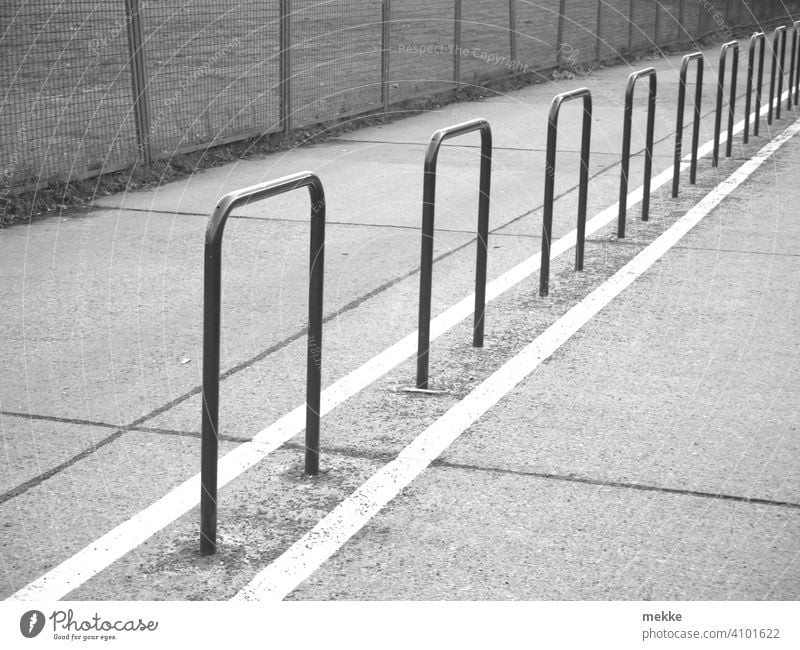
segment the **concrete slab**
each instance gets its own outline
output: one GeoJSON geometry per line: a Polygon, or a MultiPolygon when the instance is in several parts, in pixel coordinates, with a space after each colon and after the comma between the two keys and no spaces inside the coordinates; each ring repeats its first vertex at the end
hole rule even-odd
{"type": "MultiPolygon", "coordinates": [[[[205,219],[194,217],[109,212],[61,222],[46,222],[27,232],[23,227],[9,230],[0,241],[5,261],[0,292],[7,315],[0,326],[6,345],[1,353],[6,372],[0,395],[0,403],[5,410],[90,420],[123,426],[200,384],[202,349],[202,256],[205,219]]],[[[237,219],[228,225],[224,247],[223,316],[223,369],[245,361],[305,328],[307,316],[306,296],[308,235],[307,224],[237,219]]],[[[331,313],[369,294],[380,286],[417,268],[419,261],[419,233],[413,229],[365,228],[331,225],[328,230],[326,261],[326,313],[331,313]]],[[[438,256],[470,240],[472,234],[439,233],[435,251],[438,256]]]]}
{"type": "Polygon", "coordinates": [[[219,552],[212,556],[199,556],[199,512],[194,509],[131,553],[70,594],[70,600],[115,600],[123,591],[127,600],[201,600],[230,598],[251,579],[257,568],[273,558],[303,530],[307,529],[379,467],[374,460],[331,457],[326,468],[314,480],[303,476],[301,457],[297,450],[280,450],[271,456],[269,463],[257,465],[241,480],[221,490],[218,529],[219,552]]]}
{"type": "Polygon", "coordinates": [[[0,474],[0,494],[4,494],[68,461],[80,453],[93,448],[115,432],[114,428],[90,426],[83,424],[78,424],[34,419],[23,416],[13,416],[5,413],[0,415],[0,437],[2,441],[2,463],[3,470],[0,474]]]}
{"type": "MultiPolygon", "coordinates": [[[[199,445],[197,439],[135,432],[128,432],[120,438],[13,500],[0,505],[0,518],[4,523],[0,530],[0,596],[5,598],[136,513],[198,471],[199,445]]],[[[220,447],[221,454],[231,449],[232,445],[223,442],[220,447]]]]}
{"type": "Polygon", "coordinates": [[[566,475],[777,500],[800,501],[800,443],[797,433],[799,407],[796,330],[799,303],[795,286],[800,273],[800,258],[773,260],[763,276],[744,266],[740,255],[681,250],[626,292],[624,303],[611,304],[543,366],[507,398],[502,409],[481,421],[443,456],[449,462],[551,474],[566,475]]]}
{"type": "Polygon", "coordinates": [[[797,600],[800,569],[795,561],[800,522],[795,510],[544,479],[523,474],[439,467],[428,470],[288,598],[299,600],[797,600]]]}
{"type": "Polygon", "coordinates": [[[588,324],[507,398],[503,408],[485,417],[444,455],[448,461],[468,465],[493,466],[550,474],[588,476],[600,479],[777,500],[800,502],[800,442],[797,435],[800,377],[796,362],[799,350],[795,333],[800,312],[800,255],[785,252],[782,241],[792,242],[799,233],[790,206],[777,198],[776,189],[789,182],[797,155],[796,147],[790,147],[757,173],[662,260],[588,324]],[[737,250],[725,248],[735,237],[737,250]]]}

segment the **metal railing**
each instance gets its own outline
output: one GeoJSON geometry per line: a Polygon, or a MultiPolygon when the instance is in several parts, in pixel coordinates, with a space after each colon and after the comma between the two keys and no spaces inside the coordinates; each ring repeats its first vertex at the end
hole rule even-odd
{"type": "Polygon", "coordinates": [[[481,148],[475,289],[475,304],[473,334],[473,347],[482,347],[484,340],[485,295],[487,271],[487,247],[489,220],[492,151],[492,137],[490,125],[485,119],[479,118],[438,130],[432,136],[426,152],[424,170],[420,279],[417,367],[416,388],[428,389],[431,308],[432,296],[433,249],[435,225],[435,203],[437,163],[439,151],[444,141],[475,131],[481,131],[481,148]]]}
{"type": "Polygon", "coordinates": [[[588,186],[592,112],[592,98],[590,90],[584,87],[557,95],[552,100],[549,112],[548,121],[544,198],[539,294],[544,297],[549,294],[550,248],[551,249],[557,138],[558,119],[561,106],[565,102],[579,99],[583,100],[582,140],[581,147],[576,250],[575,269],[579,271],[583,269],[588,186]]]}
{"type": "Polygon", "coordinates": [[[318,177],[310,172],[302,172],[226,194],[219,202],[211,216],[206,232],[204,278],[203,379],[202,393],[201,456],[200,549],[202,554],[213,554],[216,550],[218,442],[220,351],[222,241],[225,224],[234,208],[308,186],[311,200],[310,273],[308,319],[305,469],[308,475],[317,474],[319,467],[319,434],[320,422],[322,331],[325,225],[325,202],[323,186],[318,177]]]}
{"type": "Polygon", "coordinates": [[[629,75],[625,94],[624,123],[621,165],[618,223],[617,234],[618,238],[625,238],[625,233],[629,177],[630,155],[634,90],[637,80],[644,77],[649,79],[648,101],[642,205],[642,220],[647,221],[649,217],[650,190],[652,170],[654,133],[657,92],[657,78],[655,68],[649,67],[629,75]]]}
{"type": "Polygon", "coordinates": [[[692,136],[690,174],[690,184],[696,184],[697,160],[701,112],[703,77],[704,57],[700,51],[685,55],[682,59],[679,78],[679,89],[675,139],[672,196],[677,198],[679,190],[679,182],[682,153],[684,114],[688,67],[693,60],[697,62],[696,84],[694,106],[694,123],[692,136]]]}
{"type": "Polygon", "coordinates": [[[755,113],[755,118],[753,124],[753,135],[759,136],[760,109],[761,103],[766,36],[763,32],[756,32],[750,38],[748,50],[748,72],[746,89],[744,126],[743,141],[746,145],[749,141],[750,127],[750,116],[751,98],[753,90],[753,78],[756,47],[759,47],[759,59],[756,90],[755,113]]]}
{"type": "Polygon", "coordinates": [[[728,116],[726,150],[726,157],[730,157],[732,153],[732,147],[737,76],[739,60],[739,45],[737,41],[730,41],[722,45],[719,62],[718,73],[718,81],[712,161],[713,168],[718,166],[722,108],[723,102],[727,54],[729,50],[733,49],[733,56],[731,64],[731,79],[728,106],[728,116]]]}

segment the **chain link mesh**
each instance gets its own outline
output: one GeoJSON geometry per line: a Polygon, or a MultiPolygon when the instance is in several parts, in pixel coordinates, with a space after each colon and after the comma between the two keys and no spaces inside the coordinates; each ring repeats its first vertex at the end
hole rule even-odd
{"type": "Polygon", "coordinates": [[[510,48],[509,13],[509,0],[462,0],[461,54],[461,82],[469,84],[478,84],[483,80],[514,72],[510,48]]]}
{"type": "Polygon", "coordinates": [[[390,60],[389,83],[391,101],[401,101],[440,92],[454,87],[454,49],[455,17],[453,0],[392,0],[390,26],[390,60]]]}
{"type": "Polygon", "coordinates": [[[293,124],[304,125],[325,121],[375,109],[382,105],[381,96],[382,9],[380,2],[365,0],[296,0],[292,3],[291,24],[291,120],[293,124]]]}
{"type": "Polygon", "coordinates": [[[559,0],[516,0],[517,56],[525,71],[529,72],[548,69],[556,66],[556,53],[558,46],[559,0]]]}
{"type": "Polygon", "coordinates": [[[679,19],[680,15],[680,0],[661,0],[659,9],[658,26],[658,33],[655,41],[659,44],[668,44],[677,42],[681,40],[681,32],[679,19]]]}
{"type": "Polygon", "coordinates": [[[3,82],[0,106],[0,159],[4,168],[4,188],[17,185],[28,186],[36,180],[72,179],[125,167],[135,160],[137,152],[126,16],[122,2],[105,2],[38,0],[0,3],[0,78],[3,82]]]}
{"type": "Polygon", "coordinates": [[[461,0],[460,49],[456,49],[456,0],[391,0],[387,26],[383,24],[383,3],[379,0],[244,0],[227,4],[205,0],[9,0],[0,4],[0,75],[3,92],[0,107],[0,158],[3,167],[1,198],[16,188],[56,180],[74,180],[132,166],[149,145],[153,160],[211,145],[347,117],[402,101],[455,88],[458,69],[461,84],[474,84],[516,72],[531,73],[555,68],[559,43],[561,65],[577,67],[633,49],[647,49],[704,35],[718,28],[720,10],[730,25],[752,25],[788,15],[795,3],[686,0],[569,0],[560,19],[561,0],[461,0]],[[281,8],[288,8],[287,52],[281,56],[281,8]],[[134,57],[131,36],[137,33],[143,47],[134,57]],[[282,83],[282,61],[288,63],[289,79],[282,83]],[[136,104],[135,89],[141,87],[143,100],[136,104]],[[383,47],[387,49],[388,68],[384,68],[383,47]],[[511,34],[511,9],[517,30],[511,34]],[[281,98],[287,86],[290,97],[281,98]]]}
{"type": "Polygon", "coordinates": [[[192,0],[149,2],[141,5],[146,89],[150,120],[148,135],[154,157],[168,157],[176,152],[278,130],[280,126],[279,107],[279,11],[277,2],[244,2],[223,5],[214,0],[192,0]]]}

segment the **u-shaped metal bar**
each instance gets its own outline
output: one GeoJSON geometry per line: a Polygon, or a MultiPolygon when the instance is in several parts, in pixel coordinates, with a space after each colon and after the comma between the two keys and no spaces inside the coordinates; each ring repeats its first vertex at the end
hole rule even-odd
{"type": "Polygon", "coordinates": [[[786,109],[790,110],[793,104],[797,106],[798,100],[797,93],[798,91],[796,77],[797,73],[800,72],[800,61],[797,60],[800,55],[800,50],[798,49],[800,34],[800,21],[795,21],[792,26],[792,40],[790,60],[789,64],[788,87],[788,95],[786,109]]]}
{"type": "Polygon", "coordinates": [[[558,115],[563,102],[579,99],[583,99],[583,112],[579,190],[575,270],[583,270],[587,202],[592,115],[592,99],[590,90],[584,87],[557,95],[552,100],[549,112],[548,122],[542,243],[541,250],[540,281],[539,294],[546,297],[549,293],[549,273],[552,230],[558,115]]]}
{"type": "Polygon", "coordinates": [[[728,117],[726,151],[726,157],[730,157],[732,153],[732,146],[737,77],[739,58],[739,45],[737,41],[731,41],[722,45],[719,62],[718,77],[718,85],[716,107],[714,139],[712,161],[712,166],[718,166],[722,108],[725,78],[725,70],[728,50],[733,49],[733,56],[731,66],[731,80],[728,107],[728,117]]]}
{"type": "Polygon", "coordinates": [[[694,52],[683,57],[680,70],[679,81],[679,89],[676,126],[673,173],[672,196],[677,198],[679,190],[679,180],[681,163],[685,100],[687,81],[688,66],[693,61],[697,61],[696,85],[694,107],[694,122],[692,138],[690,173],[690,184],[696,184],[697,157],[701,111],[704,59],[702,52],[694,52]]]}
{"type": "Polygon", "coordinates": [[[800,20],[793,22],[792,29],[792,46],[790,66],[789,85],[789,99],[787,105],[787,110],[791,108],[792,104],[798,105],[798,96],[800,93],[800,20]]]}
{"type": "Polygon", "coordinates": [[[774,114],[776,119],[780,119],[781,109],[781,101],[786,44],[786,27],[782,25],[775,29],[773,36],[772,47],[772,65],[771,69],[768,113],[768,117],[767,121],[771,126],[773,117],[773,104],[775,104],[774,109],[774,114]],[[775,97],[776,75],[777,77],[777,98],[775,97]],[[778,53],[780,48],[780,56],[778,53]]]}
{"type": "Polygon", "coordinates": [[[428,389],[433,256],[435,209],[436,171],[439,150],[444,141],[474,131],[481,131],[481,158],[479,188],[478,234],[475,286],[475,305],[473,335],[473,347],[482,347],[484,340],[484,324],[490,197],[492,146],[492,137],[490,125],[485,119],[479,118],[436,131],[431,138],[426,153],[424,171],[419,311],[418,326],[417,376],[416,388],[428,389]]]}
{"type": "Polygon", "coordinates": [[[760,110],[762,91],[766,35],[762,32],[755,32],[750,38],[748,52],[748,72],[746,88],[743,143],[749,143],[750,125],[750,117],[751,99],[753,88],[753,79],[756,47],[759,47],[759,59],[756,90],[755,113],[755,118],[753,124],[753,134],[758,137],[759,133],[760,110]]]}
{"type": "Polygon", "coordinates": [[[308,342],[307,347],[306,439],[305,468],[307,474],[317,474],[319,466],[319,442],[321,378],[323,288],[324,274],[325,207],[324,189],[319,178],[311,172],[302,172],[226,194],[219,202],[211,216],[206,232],[204,275],[204,308],[202,412],[201,427],[201,498],[200,507],[201,527],[200,554],[213,554],[216,550],[217,498],[217,477],[220,353],[222,240],[225,224],[231,212],[237,207],[308,186],[311,200],[311,227],[308,342]]]}
{"type": "Polygon", "coordinates": [[[644,175],[642,203],[642,220],[647,221],[649,217],[650,190],[652,169],[654,132],[657,89],[657,76],[654,68],[648,68],[629,74],[625,95],[624,122],[621,168],[618,222],[617,236],[621,239],[625,237],[630,158],[634,88],[637,80],[644,77],[649,77],[648,108],[646,134],[644,175]]]}

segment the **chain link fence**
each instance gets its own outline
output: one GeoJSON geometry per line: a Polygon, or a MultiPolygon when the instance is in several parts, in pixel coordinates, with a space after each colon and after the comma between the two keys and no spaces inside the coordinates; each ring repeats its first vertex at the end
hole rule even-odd
{"type": "Polygon", "coordinates": [[[0,75],[3,81],[0,108],[0,159],[3,171],[0,198],[53,181],[74,181],[212,146],[384,110],[408,100],[515,75],[545,76],[558,66],[576,67],[638,51],[686,43],[708,34],[790,18],[800,3],[757,0],[405,0],[244,0],[227,4],[206,0],[9,0],[0,3],[0,75]]]}

